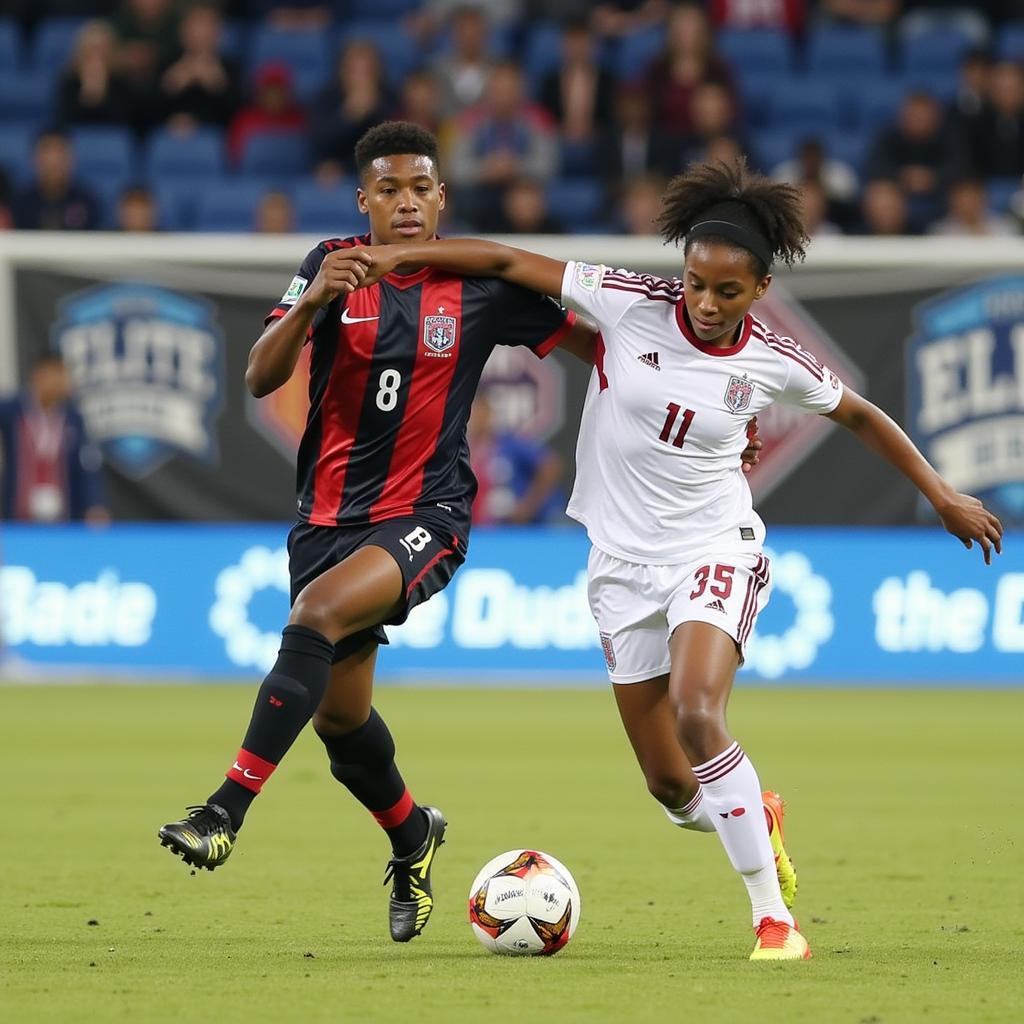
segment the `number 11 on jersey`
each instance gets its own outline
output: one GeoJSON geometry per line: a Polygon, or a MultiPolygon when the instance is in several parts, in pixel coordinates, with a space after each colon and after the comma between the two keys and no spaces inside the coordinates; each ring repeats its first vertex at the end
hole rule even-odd
{"type": "Polygon", "coordinates": [[[681,411],[683,415],[679,429],[671,443],[674,447],[679,448],[683,446],[687,432],[695,414],[691,409],[681,410],[681,406],[675,403],[668,403],[667,408],[668,413],[659,437],[661,441],[665,442],[669,441],[673,427],[681,411]]]}

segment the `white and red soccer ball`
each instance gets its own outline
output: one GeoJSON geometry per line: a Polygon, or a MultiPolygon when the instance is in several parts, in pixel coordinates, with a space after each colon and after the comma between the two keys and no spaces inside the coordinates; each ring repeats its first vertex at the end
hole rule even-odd
{"type": "Polygon", "coordinates": [[[469,918],[474,933],[483,946],[491,952],[508,955],[552,955],[564,947],[572,936],[580,920],[580,895],[572,874],[557,860],[548,854],[536,850],[516,849],[502,854],[487,862],[474,879],[469,895],[469,918]]]}

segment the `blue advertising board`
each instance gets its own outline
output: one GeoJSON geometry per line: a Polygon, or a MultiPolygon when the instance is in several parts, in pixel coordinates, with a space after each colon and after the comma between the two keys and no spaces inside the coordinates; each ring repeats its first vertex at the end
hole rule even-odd
{"type": "MultiPolygon", "coordinates": [[[[107,528],[6,526],[0,570],[0,625],[8,657],[30,666],[139,676],[258,677],[273,663],[287,610],[288,576],[284,526],[122,525],[107,528]]],[[[750,643],[742,676],[748,682],[842,685],[931,684],[1021,685],[1024,675],[1024,537],[1008,536],[1005,554],[986,568],[977,549],[968,552],[941,531],[928,529],[776,528],[768,532],[774,591],[750,643]]],[[[379,673],[383,679],[453,683],[500,681],[601,685],[605,678],[600,641],[586,602],[586,537],[569,529],[476,530],[467,562],[447,590],[416,610],[403,627],[389,630],[393,643],[380,654],[379,673]]]]}

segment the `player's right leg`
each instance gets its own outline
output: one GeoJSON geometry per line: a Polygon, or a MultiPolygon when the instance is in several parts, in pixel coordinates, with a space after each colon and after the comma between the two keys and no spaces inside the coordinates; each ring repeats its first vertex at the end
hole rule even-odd
{"type": "Polygon", "coordinates": [[[193,866],[213,869],[225,861],[234,847],[236,834],[251,803],[321,703],[327,687],[337,641],[372,628],[392,615],[403,599],[403,576],[393,558],[380,548],[364,547],[355,551],[304,587],[295,600],[276,663],[260,686],[245,737],[223,784],[201,806],[190,808],[189,816],[159,829],[160,842],[193,866]]]}

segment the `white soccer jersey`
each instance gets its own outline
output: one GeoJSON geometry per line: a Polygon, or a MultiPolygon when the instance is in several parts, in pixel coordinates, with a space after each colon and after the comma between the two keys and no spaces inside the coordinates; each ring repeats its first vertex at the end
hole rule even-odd
{"type": "Polygon", "coordinates": [[[736,342],[726,349],[703,344],[693,333],[684,314],[683,282],[583,263],[568,262],[562,284],[562,302],[593,320],[601,331],[598,362],[585,400],[577,447],[577,476],[567,513],[585,525],[593,545],[621,559],[648,564],[679,563],[704,550],[746,542],[758,548],[764,539],[764,524],[753,510],[750,491],[740,467],[748,419],[777,401],[814,413],[830,413],[839,403],[843,388],[837,377],[791,339],[779,337],[748,313],[736,342]]]}

